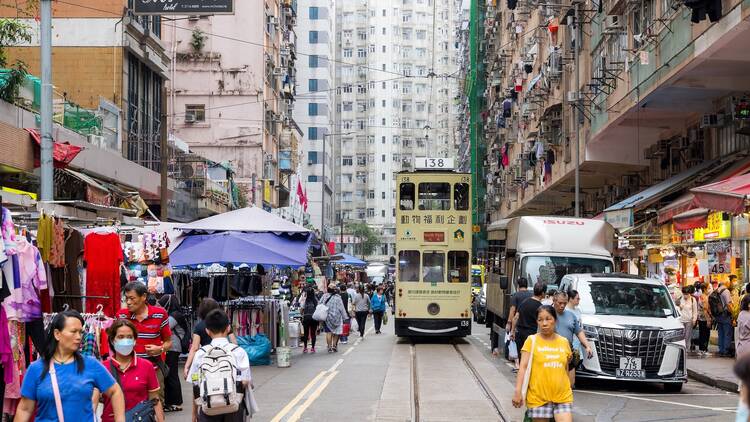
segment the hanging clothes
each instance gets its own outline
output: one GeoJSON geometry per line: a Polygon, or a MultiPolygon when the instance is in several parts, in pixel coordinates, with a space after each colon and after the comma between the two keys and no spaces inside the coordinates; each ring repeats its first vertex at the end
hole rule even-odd
{"type": "Polygon", "coordinates": [[[547,155],[546,160],[550,165],[554,165],[555,163],[555,153],[553,148],[549,148],[547,151],[547,155]]]}
{"type": "Polygon", "coordinates": [[[53,220],[52,229],[51,246],[49,254],[49,263],[52,268],[62,268],[65,264],[65,231],[62,219],[57,218],[53,220]]]}
{"type": "Polygon", "coordinates": [[[33,321],[42,317],[42,310],[40,296],[40,291],[47,289],[47,276],[45,267],[39,250],[24,238],[18,238],[17,243],[17,252],[16,256],[18,263],[17,271],[19,278],[19,285],[11,289],[11,294],[4,302],[8,316],[13,315],[13,319],[24,322],[33,321]]]}
{"type": "Polygon", "coordinates": [[[42,213],[38,221],[37,238],[37,245],[44,262],[48,262],[50,258],[50,254],[53,240],[54,222],[52,217],[42,213]]]}
{"type": "Polygon", "coordinates": [[[86,296],[106,296],[106,298],[94,298],[88,297],[86,301],[86,311],[92,313],[97,311],[97,305],[102,305],[104,314],[110,316],[114,315],[121,305],[120,273],[120,265],[124,259],[119,236],[115,233],[98,233],[94,232],[87,235],[84,240],[84,260],[86,264],[86,296]]]}
{"type": "Polygon", "coordinates": [[[536,156],[537,160],[541,160],[544,156],[544,146],[542,141],[537,140],[535,144],[535,146],[536,156]]]}
{"type": "Polygon", "coordinates": [[[503,113],[503,117],[507,118],[511,117],[511,113],[512,101],[507,98],[503,101],[502,105],[503,113]]]}
{"type": "MultiPolygon", "coordinates": [[[[80,281],[80,270],[82,266],[82,256],[84,244],[82,234],[78,231],[69,227],[64,233],[64,265],[60,268],[52,268],[51,273],[51,282],[55,295],[60,294],[76,296],[81,296],[82,292],[80,281]]],[[[53,310],[60,310],[64,304],[68,304],[71,308],[83,310],[83,304],[81,298],[63,298],[53,297],[53,310]]]]}

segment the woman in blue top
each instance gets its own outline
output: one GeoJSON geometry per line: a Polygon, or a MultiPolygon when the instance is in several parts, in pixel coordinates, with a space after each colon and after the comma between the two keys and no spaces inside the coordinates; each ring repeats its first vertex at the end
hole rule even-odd
{"type": "Polygon", "coordinates": [[[386,299],[383,293],[383,289],[382,285],[377,287],[376,293],[372,295],[371,302],[371,307],[373,315],[376,334],[380,334],[382,332],[380,330],[384,314],[386,310],[386,299]]]}
{"type": "Polygon", "coordinates": [[[43,351],[43,358],[35,361],[30,365],[24,378],[21,390],[22,397],[17,409],[14,422],[26,422],[30,420],[35,409],[37,410],[35,422],[55,422],[59,421],[52,381],[52,375],[56,376],[62,408],[63,418],[69,422],[91,422],[95,421],[92,397],[94,387],[111,398],[116,422],[125,422],[124,397],[121,389],[101,363],[93,358],[83,356],[78,352],[82,338],[83,320],[78,311],[64,311],[54,317],[47,331],[47,349],[43,351]]]}

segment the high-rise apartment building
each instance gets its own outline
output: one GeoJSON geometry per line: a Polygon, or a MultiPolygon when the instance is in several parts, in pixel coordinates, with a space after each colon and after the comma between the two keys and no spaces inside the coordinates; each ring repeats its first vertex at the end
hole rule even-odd
{"type": "Polygon", "coordinates": [[[296,30],[298,37],[298,51],[304,54],[297,61],[298,96],[294,116],[304,136],[302,151],[302,180],[306,190],[310,224],[322,232],[326,240],[331,239],[333,222],[333,187],[334,162],[332,158],[334,153],[333,141],[338,131],[333,128],[335,92],[335,52],[334,48],[335,30],[335,8],[333,0],[300,0],[298,4],[298,25],[296,30]]]}
{"type": "Polygon", "coordinates": [[[337,240],[343,244],[341,250],[353,253],[356,240],[346,236],[346,224],[352,222],[366,222],[381,233],[382,247],[372,255],[383,258],[393,255],[395,246],[395,172],[412,169],[415,157],[453,157],[455,153],[455,110],[453,106],[457,88],[454,36],[455,4],[450,0],[395,0],[377,1],[356,0],[336,3],[336,90],[335,131],[343,135],[332,136],[335,151],[336,185],[334,200],[336,223],[344,233],[337,240]]]}

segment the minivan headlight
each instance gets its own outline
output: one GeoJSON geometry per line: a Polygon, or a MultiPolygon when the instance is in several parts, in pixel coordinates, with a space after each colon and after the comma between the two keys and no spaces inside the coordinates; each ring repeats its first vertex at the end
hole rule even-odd
{"type": "Polygon", "coordinates": [[[584,323],[582,327],[586,337],[590,339],[598,339],[598,333],[595,326],[585,324],[584,323]]]}
{"type": "Polygon", "coordinates": [[[663,336],[665,341],[676,341],[684,339],[684,328],[680,328],[678,329],[664,330],[663,332],[663,336]]]}

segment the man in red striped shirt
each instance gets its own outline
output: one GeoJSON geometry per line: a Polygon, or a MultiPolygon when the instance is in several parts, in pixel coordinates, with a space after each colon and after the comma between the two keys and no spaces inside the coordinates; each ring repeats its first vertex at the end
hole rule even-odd
{"type": "Polygon", "coordinates": [[[147,303],[148,291],[146,285],[140,282],[130,282],[124,286],[124,290],[127,308],[122,309],[116,313],[116,319],[128,319],[136,326],[138,334],[135,346],[136,355],[149,360],[153,363],[160,386],[159,398],[164,404],[164,380],[167,370],[164,360],[164,354],[171,346],[171,332],[168,321],[168,314],[166,310],[157,306],[152,306],[147,303]]]}

